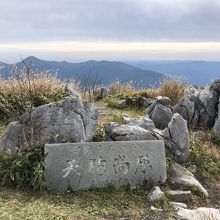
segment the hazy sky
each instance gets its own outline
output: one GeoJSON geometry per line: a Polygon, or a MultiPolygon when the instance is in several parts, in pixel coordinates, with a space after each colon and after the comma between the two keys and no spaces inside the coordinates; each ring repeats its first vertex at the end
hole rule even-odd
{"type": "Polygon", "coordinates": [[[92,59],[127,60],[162,59],[189,59],[220,60],[220,0],[40,0],[0,0],[0,61],[13,62],[19,60],[19,55],[25,56],[34,55],[46,59],[66,60],[73,61],[92,59]]]}

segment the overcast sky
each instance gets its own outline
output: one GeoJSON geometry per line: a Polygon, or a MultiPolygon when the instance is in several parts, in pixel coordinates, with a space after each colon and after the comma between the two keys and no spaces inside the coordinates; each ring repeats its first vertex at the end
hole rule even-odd
{"type": "Polygon", "coordinates": [[[46,59],[51,59],[75,61],[79,60],[94,59],[127,60],[142,59],[207,59],[220,60],[220,0],[40,0],[0,0],[0,60],[7,62],[13,62],[19,59],[19,54],[24,56],[33,55],[46,59]]]}

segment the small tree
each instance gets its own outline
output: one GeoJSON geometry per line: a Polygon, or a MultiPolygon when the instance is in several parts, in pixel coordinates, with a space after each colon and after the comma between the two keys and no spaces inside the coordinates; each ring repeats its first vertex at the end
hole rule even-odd
{"type": "Polygon", "coordinates": [[[82,97],[85,98],[89,98],[87,99],[91,102],[94,101],[95,98],[101,85],[102,80],[97,77],[97,74],[95,77],[91,77],[90,74],[88,74],[83,77],[79,77],[77,74],[77,77],[80,83],[80,85],[82,92],[82,97]]]}

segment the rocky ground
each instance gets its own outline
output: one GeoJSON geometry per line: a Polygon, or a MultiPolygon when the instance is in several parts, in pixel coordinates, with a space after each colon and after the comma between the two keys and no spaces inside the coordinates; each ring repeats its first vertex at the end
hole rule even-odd
{"type": "Polygon", "coordinates": [[[138,111],[131,108],[116,109],[108,107],[108,103],[103,99],[93,105],[76,97],[51,104],[43,105],[34,109],[32,113],[32,121],[30,121],[26,114],[22,115],[20,122],[10,122],[2,139],[3,150],[12,152],[25,149],[25,140],[20,138],[26,128],[28,134],[26,137],[51,143],[83,141],[97,140],[112,141],[157,140],[164,140],[166,149],[168,177],[167,182],[154,188],[149,185],[135,189],[126,188],[116,189],[109,188],[85,192],[69,193],[66,200],[66,194],[52,194],[52,199],[49,191],[42,195],[34,194],[29,204],[27,192],[18,191],[18,196],[13,195],[16,191],[5,187],[0,188],[1,192],[0,209],[2,219],[19,219],[26,218],[25,212],[30,214],[27,210],[30,204],[32,210],[38,209],[39,211],[34,218],[30,216],[26,219],[157,219],[182,219],[194,219],[198,220],[205,219],[220,219],[220,184],[219,180],[220,166],[220,148],[214,141],[214,137],[220,133],[220,81],[216,81],[210,88],[187,95],[181,98],[177,104],[173,107],[170,98],[160,96],[153,100],[147,109],[138,111]],[[18,218],[13,212],[21,208],[20,198],[24,195],[25,199],[23,210],[18,218]],[[46,208],[42,213],[38,206],[39,198],[46,208]],[[97,124],[99,124],[98,129],[98,138],[96,132],[97,124]],[[181,202],[182,204],[173,204],[173,202],[181,202]],[[51,215],[46,215],[49,210],[51,215]],[[67,206],[71,203],[71,208],[67,206]],[[100,117],[98,118],[97,109],[100,117]],[[33,126],[35,133],[32,132],[33,126]],[[57,195],[59,199],[55,200],[57,195]]]}

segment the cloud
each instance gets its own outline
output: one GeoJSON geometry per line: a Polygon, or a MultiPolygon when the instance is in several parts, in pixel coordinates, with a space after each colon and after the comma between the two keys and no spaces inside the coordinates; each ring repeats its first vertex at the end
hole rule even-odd
{"type": "Polygon", "coordinates": [[[19,42],[64,41],[143,41],[201,41],[219,41],[220,37],[220,4],[218,0],[147,0],[49,0],[40,1],[32,0],[8,0],[0,2],[0,31],[1,29],[0,40],[1,43],[19,42]]]}

